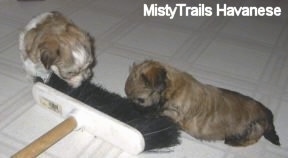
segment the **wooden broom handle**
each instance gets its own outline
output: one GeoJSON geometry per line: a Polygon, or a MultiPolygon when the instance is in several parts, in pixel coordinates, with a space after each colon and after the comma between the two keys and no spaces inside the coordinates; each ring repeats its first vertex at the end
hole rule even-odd
{"type": "Polygon", "coordinates": [[[70,117],[65,120],[49,131],[19,151],[10,158],[33,158],[39,155],[51,146],[67,135],[74,130],[77,126],[77,122],[75,118],[74,117],[70,117]]]}

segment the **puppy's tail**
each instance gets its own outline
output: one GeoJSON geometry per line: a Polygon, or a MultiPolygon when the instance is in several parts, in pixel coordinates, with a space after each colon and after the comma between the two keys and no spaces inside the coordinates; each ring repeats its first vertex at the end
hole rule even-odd
{"type": "Polygon", "coordinates": [[[142,133],[143,136],[145,141],[145,151],[153,149],[159,149],[165,147],[169,147],[174,146],[180,143],[179,138],[180,133],[179,130],[180,130],[178,126],[169,118],[165,116],[157,116],[153,115],[147,116],[148,115],[145,116],[136,118],[126,123],[135,128],[142,133]]]}
{"type": "Polygon", "coordinates": [[[267,108],[263,106],[265,108],[265,112],[267,116],[268,120],[268,128],[265,130],[263,136],[264,134],[264,137],[272,143],[276,145],[280,145],[279,137],[276,132],[275,127],[273,123],[273,115],[271,111],[267,108]]]}
{"type": "Polygon", "coordinates": [[[265,131],[264,133],[264,137],[272,143],[276,145],[279,145],[280,147],[280,143],[279,138],[274,128],[274,127],[273,125],[273,129],[269,130],[270,131],[265,131]]]}

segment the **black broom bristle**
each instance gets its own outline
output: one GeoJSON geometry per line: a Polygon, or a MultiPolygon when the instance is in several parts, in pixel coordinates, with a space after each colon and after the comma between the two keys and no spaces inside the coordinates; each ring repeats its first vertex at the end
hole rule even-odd
{"type": "MultiPolygon", "coordinates": [[[[153,109],[145,108],[135,103],[130,100],[115,93],[107,91],[107,90],[88,81],[84,81],[78,88],[73,88],[67,84],[64,80],[60,79],[56,74],[52,74],[49,80],[46,84],[51,87],[68,95],[88,105],[113,117],[121,121],[126,123],[135,128],[142,133],[145,141],[145,151],[154,149],[158,149],[166,147],[170,147],[179,144],[179,136],[180,134],[178,125],[169,118],[165,116],[161,116],[157,110],[153,109]]],[[[39,82],[39,79],[34,80],[39,82]]],[[[151,106],[156,107],[161,105],[151,106]]]]}

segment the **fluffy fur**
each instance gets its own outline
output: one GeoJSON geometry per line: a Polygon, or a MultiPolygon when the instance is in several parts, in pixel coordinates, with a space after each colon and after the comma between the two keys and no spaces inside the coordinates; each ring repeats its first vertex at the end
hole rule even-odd
{"type": "Polygon", "coordinates": [[[121,121],[126,123],[135,128],[143,134],[145,142],[145,151],[155,149],[173,146],[179,144],[179,127],[170,118],[165,116],[161,116],[154,110],[148,108],[144,108],[141,106],[132,102],[131,100],[122,97],[117,94],[110,92],[99,86],[93,84],[88,81],[84,81],[78,88],[74,88],[68,85],[65,81],[62,80],[57,76],[53,74],[52,75],[49,80],[46,84],[64,93],[85,103],[90,106],[103,112],[121,121]]]}
{"type": "Polygon", "coordinates": [[[71,21],[66,18],[59,12],[47,12],[39,15],[31,20],[20,34],[19,39],[19,48],[21,51],[21,56],[24,63],[24,67],[29,77],[32,78],[35,76],[41,77],[45,82],[49,77],[51,70],[67,82],[74,87],[76,87],[80,85],[82,81],[92,76],[90,68],[95,59],[92,51],[92,40],[90,36],[79,28],[71,21]]]}
{"type": "Polygon", "coordinates": [[[276,145],[280,145],[279,140],[273,125],[273,116],[271,111],[259,102],[249,97],[236,92],[203,84],[198,81],[189,74],[178,70],[167,65],[154,61],[145,61],[137,65],[134,65],[126,82],[125,89],[127,96],[143,106],[154,106],[162,101],[163,105],[160,110],[163,115],[170,117],[181,126],[184,131],[199,139],[206,140],[225,140],[225,143],[234,146],[246,146],[257,142],[262,135],[271,142],[276,145]]]}

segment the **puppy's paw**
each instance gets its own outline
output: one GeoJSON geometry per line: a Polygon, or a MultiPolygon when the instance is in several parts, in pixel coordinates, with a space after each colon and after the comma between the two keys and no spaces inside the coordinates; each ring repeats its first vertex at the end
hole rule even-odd
{"type": "Polygon", "coordinates": [[[174,121],[178,123],[179,122],[182,120],[179,115],[178,111],[170,109],[164,109],[163,113],[162,114],[162,115],[167,116],[174,120],[174,121]]]}

